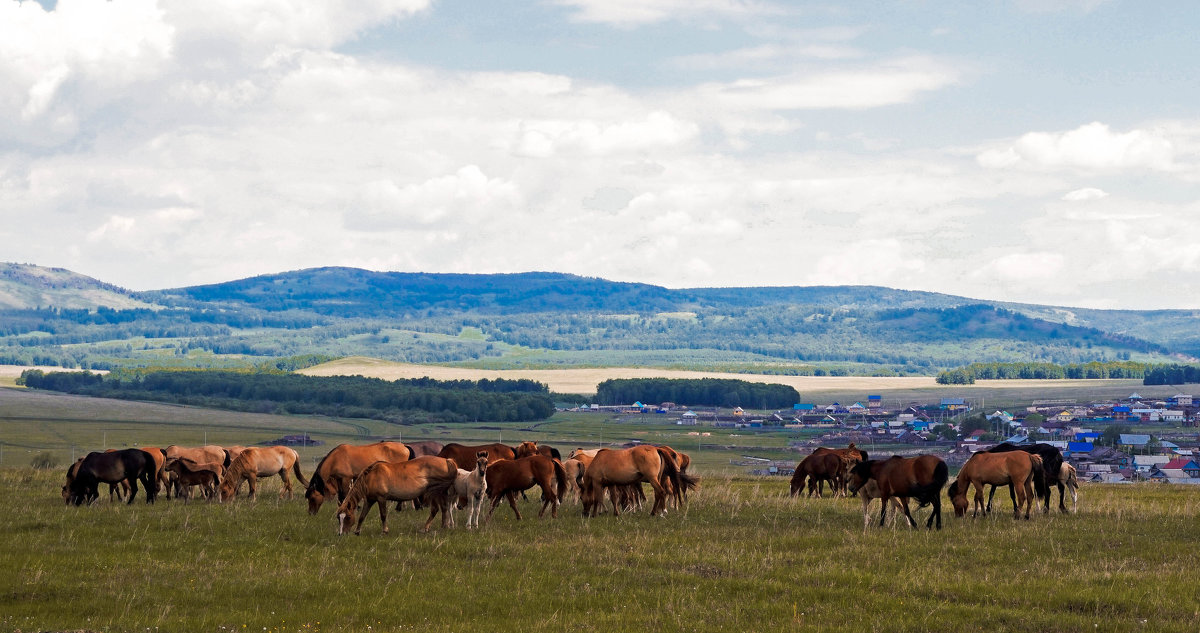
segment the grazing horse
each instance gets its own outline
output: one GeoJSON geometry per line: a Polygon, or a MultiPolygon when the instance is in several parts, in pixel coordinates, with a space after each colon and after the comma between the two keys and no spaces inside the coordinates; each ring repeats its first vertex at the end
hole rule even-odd
{"type": "MultiPolygon", "coordinates": [[[[176,445],[169,445],[163,452],[166,459],[185,457],[197,463],[210,463],[215,462],[220,463],[225,467],[229,466],[228,455],[223,447],[215,445],[208,445],[197,447],[184,447],[176,445]]],[[[177,482],[171,473],[167,473],[169,488],[174,489],[174,494],[179,495],[181,491],[177,482]]]]}
{"type": "Polygon", "coordinates": [[[974,454],[963,466],[957,479],[950,486],[948,492],[953,504],[955,515],[960,517],[965,515],[968,505],[966,496],[971,485],[976,488],[972,517],[976,517],[982,511],[985,515],[989,512],[984,506],[984,485],[1001,486],[1011,486],[1014,497],[1014,519],[1020,518],[1020,511],[1023,506],[1028,521],[1034,494],[1032,483],[1035,469],[1041,469],[1041,458],[1022,451],[991,453],[981,451],[974,454]]]}
{"type": "Polygon", "coordinates": [[[142,450],[133,448],[108,452],[92,452],[83,458],[69,487],[69,502],[77,506],[85,502],[90,504],[99,498],[98,487],[99,483],[117,484],[127,480],[130,486],[130,492],[127,503],[132,504],[137,493],[139,480],[146,489],[147,503],[153,503],[156,496],[156,489],[154,483],[156,476],[156,465],[152,456],[142,450]]]}
{"type": "Polygon", "coordinates": [[[937,529],[941,530],[941,491],[948,479],[948,468],[943,460],[933,455],[921,455],[913,458],[894,456],[886,460],[868,460],[857,463],[850,471],[848,489],[851,494],[863,489],[870,480],[874,480],[878,488],[878,495],[882,502],[879,525],[885,525],[887,507],[891,498],[899,497],[902,503],[902,510],[911,527],[916,529],[917,525],[908,508],[908,498],[916,499],[920,507],[932,504],[932,511],[926,525],[927,529],[931,527],[936,519],[937,529]]]}
{"type": "Polygon", "coordinates": [[[412,457],[427,456],[437,456],[444,446],[441,442],[430,440],[411,442],[406,444],[412,452],[412,457]]]}
{"type": "Polygon", "coordinates": [[[458,468],[458,475],[453,485],[449,491],[450,498],[444,513],[449,516],[449,527],[455,526],[454,510],[465,503],[468,508],[466,528],[479,528],[479,516],[487,489],[487,482],[486,477],[488,457],[486,452],[478,452],[477,457],[476,469],[470,471],[458,468]]]}
{"type": "Polygon", "coordinates": [[[204,497],[210,499],[215,495],[220,484],[225,467],[220,462],[198,463],[186,457],[176,457],[167,461],[165,469],[174,475],[182,493],[177,493],[177,498],[182,497],[186,502],[190,500],[192,486],[200,486],[204,497]]]}
{"type": "Polygon", "coordinates": [[[336,495],[339,503],[344,501],[354,480],[368,466],[377,461],[398,462],[407,461],[413,457],[413,447],[399,442],[383,441],[361,446],[346,444],[337,445],[319,462],[306,488],[305,496],[308,501],[308,512],[313,515],[317,513],[327,497],[336,495]]]}
{"type": "MultiPolygon", "coordinates": [[[[364,469],[337,510],[338,534],[346,534],[353,526],[355,535],[360,533],[362,524],[373,504],[378,504],[383,533],[388,534],[387,515],[387,502],[413,500],[424,497],[431,507],[431,512],[421,532],[428,531],[437,513],[444,509],[448,490],[453,486],[458,476],[458,468],[453,460],[438,457],[422,456],[409,461],[397,462],[378,461],[364,469]],[[361,512],[356,521],[355,515],[361,505],[361,512]]],[[[443,511],[443,527],[448,527],[448,515],[443,511]]]]}
{"type": "Polygon", "coordinates": [[[584,517],[595,516],[603,505],[605,489],[608,489],[615,516],[620,514],[617,492],[611,487],[648,482],[653,489],[655,498],[650,515],[665,514],[668,491],[662,484],[664,476],[670,481],[677,496],[684,486],[675,462],[665,450],[648,444],[625,449],[604,449],[599,451],[585,470],[581,494],[584,517]]]}
{"type": "MultiPolygon", "coordinates": [[[[1037,494],[1037,498],[1044,500],[1043,512],[1049,512],[1051,494],[1050,485],[1056,484],[1059,492],[1059,510],[1063,513],[1068,512],[1064,502],[1065,484],[1060,478],[1061,466],[1063,462],[1063,456],[1060,450],[1052,445],[1041,443],[1019,446],[1006,442],[986,450],[989,454],[1016,451],[1022,451],[1040,456],[1042,460],[1042,469],[1034,473],[1034,484],[1037,494]]],[[[995,492],[994,486],[988,498],[988,505],[989,511],[995,492]]]]}
{"type": "Polygon", "coordinates": [[[1064,462],[1061,466],[1059,480],[1067,489],[1072,499],[1072,512],[1077,513],[1078,509],[1078,505],[1077,501],[1079,484],[1075,467],[1068,463],[1064,462]]]}
{"type": "MultiPolygon", "coordinates": [[[[61,490],[62,497],[68,505],[72,503],[71,487],[84,458],[80,457],[67,470],[65,482],[61,490]]],[[[123,480],[118,483],[109,483],[110,501],[119,500],[123,500],[128,496],[130,487],[128,480],[123,480]]],[[[118,449],[110,449],[105,452],[113,452],[118,449]]]]}
{"type": "Polygon", "coordinates": [[[541,518],[549,506],[553,518],[557,518],[557,508],[560,502],[557,491],[566,489],[566,472],[560,462],[539,454],[535,454],[513,460],[503,460],[491,462],[486,469],[487,493],[492,502],[487,519],[489,520],[502,499],[507,499],[515,514],[517,521],[522,518],[516,503],[515,495],[536,485],[541,488],[543,505],[537,517],[541,518]]]}
{"type": "MultiPolygon", "coordinates": [[[[864,532],[868,527],[871,521],[870,517],[869,508],[872,499],[881,498],[881,494],[877,482],[873,479],[869,479],[863,486],[856,491],[862,503],[863,510],[864,532]]],[[[906,513],[906,509],[899,497],[891,497],[890,500],[895,509],[902,513],[906,513]]],[[[893,527],[895,526],[896,512],[889,516],[889,524],[893,527]]]]}
{"type": "Polygon", "coordinates": [[[300,471],[298,454],[295,450],[285,446],[270,446],[266,447],[250,447],[241,452],[229,466],[220,484],[220,499],[223,503],[233,498],[240,488],[243,481],[248,481],[250,500],[256,500],[257,478],[278,475],[283,483],[284,488],[280,492],[280,498],[286,497],[290,499],[292,495],[292,487],[287,471],[292,470],[300,484],[306,487],[310,484],[300,471]]]}
{"type": "Polygon", "coordinates": [[[454,460],[460,469],[472,470],[475,466],[477,452],[489,452],[489,464],[498,460],[505,459],[511,460],[517,458],[514,449],[506,445],[498,443],[474,446],[466,446],[455,443],[445,444],[437,456],[454,460]]]}
{"type": "MultiPolygon", "coordinates": [[[[683,487],[681,491],[683,501],[687,501],[687,492],[698,487],[699,483],[699,479],[689,474],[687,470],[690,465],[690,456],[686,453],[678,451],[667,445],[658,445],[658,447],[666,452],[675,462],[683,487]]],[[[671,481],[665,478],[662,482],[670,494],[669,498],[673,500],[679,496],[675,490],[671,488],[671,481]]]]}
{"type": "Polygon", "coordinates": [[[815,493],[817,497],[823,497],[823,486],[825,481],[829,481],[835,494],[839,488],[843,470],[843,461],[836,453],[827,450],[823,452],[813,452],[798,463],[790,483],[790,496],[796,496],[805,486],[806,479],[809,498],[815,493]]]}

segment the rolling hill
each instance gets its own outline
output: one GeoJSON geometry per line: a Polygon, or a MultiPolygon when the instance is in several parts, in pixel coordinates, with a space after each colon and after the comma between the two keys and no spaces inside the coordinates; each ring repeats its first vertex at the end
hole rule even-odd
{"type": "Polygon", "coordinates": [[[1009,303],[869,286],[674,289],[548,272],[493,275],[388,273],[336,267],[308,269],[208,285],[134,293],[68,271],[7,263],[0,270],[0,295],[20,298],[0,305],[0,360],[16,363],[71,364],[104,368],[124,366],[242,366],[280,357],[311,356],[315,359],[359,355],[405,362],[461,363],[484,367],[641,366],[794,372],[820,368],[831,373],[886,373],[923,375],[972,362],[1136,360],[1156,362],[1200,357],[1200,321],[1192,311],[1104,311],[1009,303]]]}

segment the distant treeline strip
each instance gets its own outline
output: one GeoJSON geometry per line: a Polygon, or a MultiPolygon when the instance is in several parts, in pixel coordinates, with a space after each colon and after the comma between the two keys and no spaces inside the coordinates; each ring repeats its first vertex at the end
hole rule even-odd
{"type": "Polygon", "coordinates": [[[425,378],[387,381],[359,376],[314,377],[295,374],[227,371],[179,371],[117,372],[105,376],[84,372],[45,372],[27,369],[19,379],[26,387],[101,397],[169,402],[266,413],[310,414],[377,419],[395,422],[467,422],[477,420],[518,422],[544,420],[553,414],[554,408],[546,386],[531,380],[470,380],[441,381],[425,378]]]}
{"type": "Polygon", "coordinates": [[[612,379],[601,382],[597,388],[597,403],[604,405],[631,404],[638,401],[649,404],[669,402],[692,406],[748,407],[758,409],[790,408],[799,401],[799,393],[792,387],[786,385],[758,383],[732,379],[719,379],[713,378],[687,379],[647,378],[643,379],[612,379]]]}
{"type": "Polygon", "coordinates": [[[1189,365],[1152,364],[1129,361],[1114,361],[1071,364],[1037,363],[976,363],[937,374],[936,381],[941,384],[972,384],[977,380],[1008,379],[1142,379],[1146,385],[1181,384],[1188,382],[1200,382],[1200,367],[1189,365]]]}

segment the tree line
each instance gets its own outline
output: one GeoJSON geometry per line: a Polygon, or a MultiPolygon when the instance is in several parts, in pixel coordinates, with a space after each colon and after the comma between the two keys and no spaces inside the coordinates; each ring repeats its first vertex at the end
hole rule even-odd
{"type": "Polygon", "coordinates": [[[467,380],[441,381],[425,378],[390,381],[359,376],[317,377],[283,373],[198,370],[116,371],[104,376],[87,372],[43,372],[39,370],[25,370],[18,381],[27,387],[100,397],[158,401],[266,413],[311,414],[376,419],[399,423],[492,421],[517,422],[544,420],[554,413],[547,386],[530,380],[467,380]]]}
{"type": "Polygon", "coordinates": [[[1157,365],[1147,371],[1142,382],[1147,385],[1169,385],[1200,382],[1200,366],[1194,365],[1172,364],[1168,365],[1157,365]]]}
{"type": "Polygon", "coordinates": [[[718,379],[714,378],[688,379],[647,378],[643,379],[609,379],[598,384],[596,400],[601,405],[631,404],[635,402],[652,403],[672,402],[690,406],[747,407],[757,409],[772,409],[789,408],[800,400],[799,392],[787,385],[758,383],[732,379],[718,379]]]}
{"type": "Polygon", "coordinates": [[[1008,379],[1131,379],[1144,378],[1154,365],[1130,361],[1113,361],[1103,362],[1095,361],[1084,363],[1061,364],[1038,362],[1012,362],[974,363],[937,374],[936,381],[940,384],[972,384],[977,380],[1008,379]]]}

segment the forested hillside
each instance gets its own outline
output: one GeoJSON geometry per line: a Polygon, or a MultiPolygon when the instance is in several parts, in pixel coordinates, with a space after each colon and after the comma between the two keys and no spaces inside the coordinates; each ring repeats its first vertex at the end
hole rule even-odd
{"type": "Polygon", "coordinates": [[[310,269],[204,286],[133,293],[64,271],[8,264],[8,284],[26,284],[18,294],[30,295],[53,279],[75,279],[79,293],[109,292],[111,305],[80,306],[68,282],[43,296],[48,303],[0,309],[0,363],[53,365],[105,369],[120,367],[247,367],[272,359],[314,354],[326,357],[361,355],[396,361],[476,364],[491,367],[647,365],[783,373],[925,374],[978,362],[1086,363],[1119,361],[1168,362],[1200,357],[1200,321],[1189,312],[1108,312],[989,302],[939,294],[870,287],[672,289],[553,273],[493,275],[382,273],[346,268],[310,269]]]}

